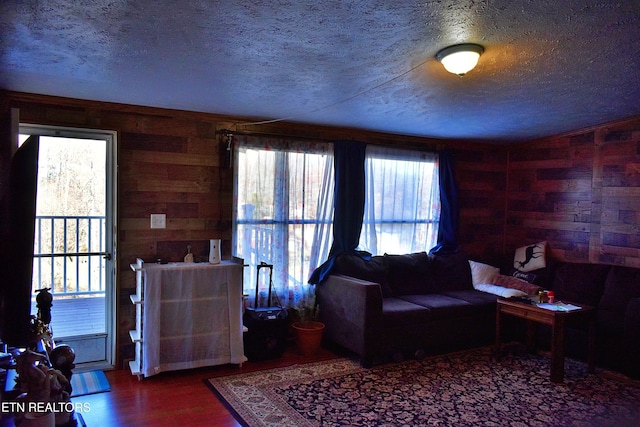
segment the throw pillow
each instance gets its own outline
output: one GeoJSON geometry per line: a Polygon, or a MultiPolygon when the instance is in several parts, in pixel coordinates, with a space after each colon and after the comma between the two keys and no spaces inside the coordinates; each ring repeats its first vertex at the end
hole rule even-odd
{"type": "Polygon", "coordinates": [[[369,259],[365,259],[364,257],[357,254],[342,254],[336,258],[331,274],[341,274],[380,284],[382,293],[384,297],[391,297],[393,293],[389,285],[388,276],[388,266],[386,258],[381,256],[374,256],[369,259]]]}
{"type": "Polygon", "coordinates": [[[432,270],[434,274],[434,281],[436,286],[433,288],[438,292],[447,291],[468,290],[472,290],[473,286],[470,266],[468,262],[469,258],[462,250],[457,252],[446,254],[437,254],[433,257],[432,266],[432,270]]]}
{"type": "Polygon", "coordinates": [[[474,287],[478,290],[489,293],[503,297],[508,298],[514,296],[523,297],[528,295],[525,292],[515,289],[506,288],[494,285],[488,284],[479,284],[474,287]]]}
{"type": "Polygon", "coordinates": [[[526,272],[546,267],[546,249],[547,241],[521,247],[516,249],[514,259],[514,267],[522,272],[526,272]]]}
{"type": "Polygon", "coordinates": [[[514,268],[510,271],[510,275],[514,277],[525,281],[531,283],[535,283],[538,279],[538,275],[531,272],[523,272],[514,268]]]}
{"type": "Polygon", "coordinates": [[[433,277],[431,270],[431,263],[432,257],[425,252],[398,255],[393,255],[385,254],[384,257],[388,265],[388,280],[389,286],[394,296],[403,295],[420,294],[434,292],[433,277]]]}
{"type": "Polygon", "coordinates": [[[543,289],[542,287],[535,285],[523,280],[519,279],[515,277],[503,275],[497,275],[495,281],[495,285],[503,287],[512,289],[516,289],[524,292],[528,295],[536,295],[539,291],[543,289]]]}
{"type": "Polygon", "coordinates": [[[471,269],[472,281],[473,285],[482,284],[494,284],[496,276],[498,275],[500,271],[499,268],[491,266],[486,264],[470,260],[468,260],[471,269]]]}

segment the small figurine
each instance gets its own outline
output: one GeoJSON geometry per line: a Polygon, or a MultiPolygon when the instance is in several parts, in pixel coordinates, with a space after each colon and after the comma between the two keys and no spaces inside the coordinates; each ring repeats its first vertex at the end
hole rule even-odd
{"type": "Polygon", "coordinates": [[[187,245],[187,253],[184,257],[184,262],[193,262],[193,255],[191,252],[191,245],[187,245]]]}
{"type": "Polygon", "coordinates": [[[192,253],[191,252],[191,245],[188,245],[187,248],[188,252],[184,258],[184,262],[187,263],[192,263],[194,262],[194,258],[192,253]]]}
{"type": "MultiPolygon", "coordinates": [[[[69,382],[69,385],[71,382],[71,378],[73,374],[72,369],[75,369],[75,352],[72,347],[66,344],[58,344],[54,349],[50,351],[49,356],[53,368],[61,372],[69,382]]],[[[70,387],[68,391],[71,395],[72,390],[70,387]]]]}
{"type": "Polygon", "coordinates": [[[49,293],[50,288],[45,288],[36,290],[37,295],[36,299],[38,311],[38,316],[42,322],[46,325],[50,324],[51,320],[51,309],[52,305],[53,297],[50,292],[49,293]]]}
{"type": "Polygon", "coordinates": [[[34,407],[38,409],[30,409],[25,413],[16,413],[15,426],[30,425],[30,419],[42,417],[48,414],[53,416],[51,425],[67,425],[73,414],[73,409],[69,409],[65,404],[70,402],[70,394],[71,388],[70,383],[61,372],[48,366],[47,358],[43,355],[30,350],[26,350],[16,357],[17,383],[23,393],[17,399],[18,403],[39,402],[41,406],[31,405],[25,407],[34,407]],[[54,404],[54,408],[66,408],[52,415],[46,404],[54,404]]]}

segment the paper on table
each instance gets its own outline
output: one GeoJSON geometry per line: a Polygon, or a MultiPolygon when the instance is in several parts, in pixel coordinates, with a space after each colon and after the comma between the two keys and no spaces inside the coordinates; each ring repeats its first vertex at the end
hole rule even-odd
{"type": "Polygon", "coordinates": [[[577,310],[581,308],[582,307],[571,304],[565,303],[559,302],[561,303],[541,303],[537,304],[537,307],[553,311],[568,311],[577,310]]]}

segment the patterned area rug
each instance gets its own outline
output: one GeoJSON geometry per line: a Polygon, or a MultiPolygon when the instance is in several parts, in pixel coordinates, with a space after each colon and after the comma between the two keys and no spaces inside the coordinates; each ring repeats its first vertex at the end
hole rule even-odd
{"type": "Polygon", "coordinates": [[[498,363],[492,360],[489,347],[422,360],[387,364],[368,369],[361,368],[357,362],[345,358],[204,380],[244,426],[513,426],[640,426],[640,382],[599,371],[595,374],[588,374],[586,364],[567,359],[565,365],[565,382],[558,385],[549,381],[550,360],[546,356],[521,354],[507,355],[498,363]]]}

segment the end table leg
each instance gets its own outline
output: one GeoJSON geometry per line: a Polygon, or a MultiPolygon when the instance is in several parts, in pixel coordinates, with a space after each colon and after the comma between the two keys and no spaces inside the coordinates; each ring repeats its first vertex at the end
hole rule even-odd
{"type": "Polygon", "coordinates": [[[593,315],[589,322],[588,337],[588,347],[587,360],[588,372],[591,373],[595,372],[596,345],[596,325],[595,318],[593,315]]]}
{"type": "Polygon", "coordinates": [[[496,335],[495,338],[494,357],[496,361],[500,361],[501,357],[501,332],[500,328],[501,324],[501,314],[499,306],[496,311],[496,322],[495,331],[496,335]]]}
{"type": "Polygon", "coordinates": [[[565,332],[564,317],[556,317],[552,325],[551,362],[551,381],[555,383],[562,383],[564,378],[564,334],[565,332]]]}

